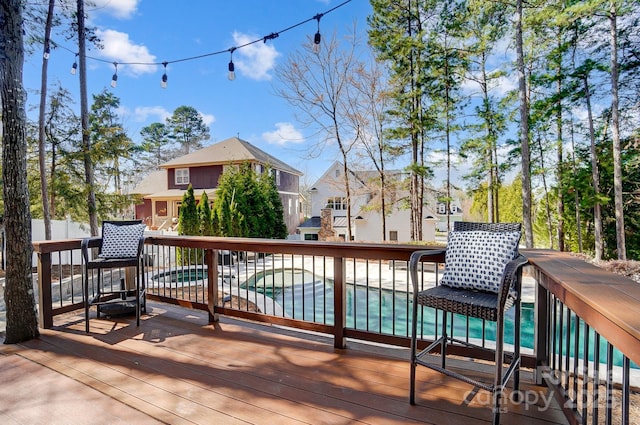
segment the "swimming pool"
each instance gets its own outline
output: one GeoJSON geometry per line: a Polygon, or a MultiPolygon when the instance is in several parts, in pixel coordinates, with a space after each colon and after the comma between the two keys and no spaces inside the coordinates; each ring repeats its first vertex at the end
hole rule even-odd
{"type": "MultiPolygon", "coordinates": [[[[287,316],[295,319],[330,324],[334,324],[333,297],[333,279],[323,278],[303,269],[283,268],[263,271],[257,273],[239,286],[245,290],[263,295],[278,305],[287,316]]],[[[346,305],[347,327],[374,332],[399,336],[409,336],[411,328],[412,297],[408,291],[369,287],[352,283],[346,283],[346,305]]],[[[484,322],[480,319],[470,318],[454,314],[453,323],[453,335],[462,339],[495,341],[496,326],[494,322],[484,322]]],[[[534,303],[523,301],[521,312],[521,347],[533,350],[534,346],[535,312],[534,303]]],[[[436,332],[440,332],[442,313],[430,308],[424,308],[419,314],[418,320],[422,325],[418,332],[428,338],[436,332]]],[[[505,343],[513,345],[514,308],[508,311],[505,323],[505,343]]],[[[614,365],[621,366],[623,357],[619,350],[614,351],[614,365]]],[[[607,345],[601,340],[600,351],[600,358],[605,360],[607,345]]],[[[589,334],[590,347],[594,347],[593,333],[589,334]]],[[[580,342],[578,354],[581,358],[584,344],[580,342]]],[[[581,339],[584,340],[584,327],[579,330],[581,339]]],[[[572,341],[575,330],[572,326],[570,337],[572,341]]],[[[631,368],[639,368],[633,362],[631,368]]],[[[593,348],[589,356],[593,358],[593,348]]],[[[566,343],[563,348],[563,355],[566,349],[566,343]]],[[[571,352],[569,356],[573,357],[575,353],[571,352]]]]}
{"type": "MultiPolygon", "coordinates": [[[[333,324],[333,279],[323,278],[303,269],[284,269],[260,271],[239,286],[244,289],[265,295],[281,305],[287,316],[296,319],[333,324]]],[[[410,330],[411,294],[405,291],[368,287],[347,282],[346,289],[346,304],[347,326],[355,329],[394,335],[409,336],[410,330]]],[[[534,312],[533,303],[523,303],[521,336],[523,347],[533,348],[534,334],[533,336],[534,312]]],[[[495,325],[490,323],[485,324],[479,319],[469,319],[469,338],[483,338],[483,331],[487,340],[495,340],[495,325]]],[[[418,319],[422,321],[424,335],[432,335],[440,319],[432,309],[425,309],[418,319]]],[[[454,316],[453,331],[455,336],[466,335],[466,319],[454,316]]],[[[507,318],[505,337],[507,343],[513,343],[513,312],[507,318]]]]}

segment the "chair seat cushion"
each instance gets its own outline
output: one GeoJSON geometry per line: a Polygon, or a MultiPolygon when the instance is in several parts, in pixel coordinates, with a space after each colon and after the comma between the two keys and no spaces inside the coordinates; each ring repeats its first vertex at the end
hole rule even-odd
{"type": "MultiPolygon", "coordinates": [[[[488,292],[461,289],[438,285],[438,286],[419,292],[417,298],[417,304],[468,316],[493,321],[497,321],[497,310],[498,298],[497,294],[488,292]]],[[[512,299],[509,299],[505,307],[505,311],[509,309],[512,305],[512,299]]]]}
{"type": "Polygon", "coordinates": [[[101,258],[136,258],[138,255],[139,243],[144,234],[145,224],[139,224],[117,225],[110,223],[103,223],[102,247],[99,256],[101,258]]]}
{"type": "Polygon", "coordinates": [[[516,257],[518,252],[518,246],[521,234],[519,231],[505,232],[475,231],[452,231],[449,235],[445,257],[445,269],[440,284],[455,288],[476,290],[497,293],[507,263],[516,257]]]}

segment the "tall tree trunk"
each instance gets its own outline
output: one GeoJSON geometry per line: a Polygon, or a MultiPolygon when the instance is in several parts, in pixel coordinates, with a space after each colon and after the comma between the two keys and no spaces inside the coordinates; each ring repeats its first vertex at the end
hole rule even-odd
{"type": "MultiPolygon", "coordinates": [[[[565,209],[564,204],[563,189],[564,185],[563,180],[564,176],[563,139],[563,119],[562,90],[563,80],[562,55],[558,61],[557,80],[557,103],[556,120],[557,142],[557,163],[556,178],[558,187],[557,202],[557,210],[558,222],[557,227],[558,251],[565,251],[565,246],[564,217],[565,209]]],[[[561,46],[562,42],[560,32],[557,38],[558,52],[562,51],[561,46]]]]}
{"type": "MultiPolygon", "coordinates": [[[[48,69],[48,54],[44,54],[42,60],[41,82],[39,115],[39,122],[38,127],[39,131],[38,146],[39,150],[38,154],[40,171],[40,177],[41,193],[45,234],[45,240],[51,240],[51,216],[49,199],[46,167],[45,144],[45,119],[47,91],[48,69]]],[[[48,52],[50,48],[50,36],[51,32],[55,0],[49,0],[45,29],[45,52],[48,52]]]]}
{"type": "Polygon", "coordinates": [[[493,159],[493,176],[494,210],[494,222],[500,222],[499,190],[501,185],[501,181],[499,172],[498,155],[497,148],[497,143],[494,141],[492,149],[493,159]]]}
{"type": "Polygon", "coordinates": [[[79,57],[79,70],[80,92],[81,114],[82,142],[85,173],[85,182],[87,194],[87,203],[91,235],[98,236],[98,226],[94,179],[94,168],[91,156],[91,147],[89,123],[88,101],[86,71],[86,43],[84,19],[84,0],[77,0],[77,13],[78,35],[79,57]]]}
{"type": "Polygon", "coordinates": [[[578,252],[581,253],[583,252],[582,236],[582,227],[580,209],[580,197],[578,192],[577,175],[577,170],[575,154],[575,142],[574,137],[573,124],[571,124],[570,131],[571,129],[572,164],[573,176],[574,198],[574,202],[576,221],[576,229],[578,240],[578,252]]]}
{"type": "Polygon", "coordinates": [[[624,226],[622,179],[621,148],[620,143],[619,118],[618,77],[617,42],[617,17],[616,0],[611,0],[609,18],[610,22],[611,68],[611,83],[612,103],[611,107],[612,115],[612,121],[611,125],[612,129],[614,185],[614,196],[616,227],[617,259],[621,260],[626,260],[626,248],[624,226]]]}
{"type": "Polygon", "coordinates": [[[594,127],[589,85],[587,74],[583,77],[585,96],[585,100],[587,108],[590,143],[590,149],[592,168],[592,184],[596,200],[594,206],[594,229],[595,251],[595,259],[599,261],[602,259],[603,250],[602,227],[601,206],[599,200],[600,191],[599,184],[599,177],[598,160],[595,141],[595,131],[594,127]]]}
{"type": "Polygon", "coordinates": [[[551,209],[551,202],[547,183],[546,174],[545,164],[544,159],[544,151],[540,136],[537,139],[537,146],[539,150],[540,154],[540,166],[542,170],[542,174],[541,176],[543,184],[543,189],[546,202],[545,203],[545,210],[547,221],[547,227],[549,242],[549,248],[554,250],[553,228],[552,224],[551,209]]]}
{"type": "Polygon", "coordinates": [[[23,22],[21,0],[4,0],[0,6],[0,97],[2,105],[2,166],[4,206],[4,221],[6,236],[6,275],[4,296],[6,305],[6,331],[5,344],[16,343],[38,337],[39,331],[31,273],[32,267],[32,239],[30,206],[27,179],[27,161],[26,115],[25,106],[26,96],[23,84],[23,22]]]}
{"type": "Polygon", "coordinates": [[[498,222],[498,169],[496,133],[494,129],[494,123],[491,117],[491,101],[489,95],[487,68],[487,55],[483,52],[480,64],[482,77],[480,83],[483,98],[486,129],[486,139],[488,144],[486,147],[486,155],[490,161],[487,167],[487,220],[489,223],[498,222]]]}
{"type": "Polygon", "coordinates": [[[352,223],[351,200],[350,173],[348,167],[349,162],[348,159],[348,152],[344,149],[339,137],[338,138],[338,143],[341,148],[341,152],[343,159],[343,170],[345,189],[347,208],[347,230],[346,241],[349,242],[352,240],[352,223]]]}
{"type": "Polygon", "coordinates": [[[534,244],[532,220],[531,199],[530,154],[529,141],[529,130],[528,117],[529,111],[526,86],[523,44],[523,31],[522,27],[523,15],[523,0],[517,0],[516,5],[516,43],[518,80],[520,107],[520,136],[522,173],[523,223],[526,248],[533,248],[534,244]]]}

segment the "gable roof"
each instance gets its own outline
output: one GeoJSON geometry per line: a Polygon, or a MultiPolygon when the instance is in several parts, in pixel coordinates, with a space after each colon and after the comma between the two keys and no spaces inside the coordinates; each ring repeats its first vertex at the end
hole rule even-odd
{"type": "MultiPolygon", "coordinates": [[[[336,160],[331,166],[327,168],[323,174],[312,186],[313,189],[322,182],[327,182],[336,181],[343,182],[342,174],[344,170],[343,163],[336,160]],[[339,171],[341,175],[340,177],[334,177],[335,170],[339,171]]],[[[350,169],[346,172],[348,172],[353,182],[357,184],[361,187],[366,188],[367,186],[365,182],[358,176],[358,174],[350,169]]]]}
{"type": "Polygon", "coordinates": [[[137,194],[148,195],[156,192],[161,191],[167,190],[167,169],[161,169],[152,171],[136,184],[130,193],[137,194]]]}
{"type": "Polygon", "coordinates": [[[268,165],[276,169],[300,176],[304,174],[280,160],[272,156],[246,141],[242,140],[237,137],[233,137],[228,139],[174,159],[159,166],[164,169],[186,166],[200,166],[218,164],[238,163],[248,161],[253,161],[268,165]]]}

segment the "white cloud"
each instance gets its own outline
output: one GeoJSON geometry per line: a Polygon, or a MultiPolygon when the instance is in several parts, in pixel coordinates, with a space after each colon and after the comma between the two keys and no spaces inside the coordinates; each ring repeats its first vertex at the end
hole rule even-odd
{"type": "MultiPolygon", "coordinates": [[[[517,82],[513,76],[504,75],[489,81],[488,88],[491,94],[492,95],[501,97],[507,95],[508,93],[517,89],[517,82]]],[[[467,78],[462,83],[462,91],[472,96],[481,96],[481,89],[479,83],[473,79],[467,78]]]]}
{"type": "MultiPolygon", "coordinates": [[[[274,68],[276,59],[280,54],[271,42],[265,43],[261,41],[238,49],[235,51],[233,59],[236,70],[241,72],[245,76],[258,81],[267,80],[271,79],[270,71],[274,68]]],[[[233,32],[234,43],[238,46],[244,45],[260,38],[237,32],[233,32]]]]}
{"type": "Polygon", "coordinates": [[[275,124],[276,130],[269,132],[264,132],[261,137],[267,142],[271,144],[284,145],[288,143],[301,143],[305,140],[301,132],[296,129],[291,123],[280,122],[275,124]]]}
{"type": "Polygon", "coordinates": [[[209,126],[214,122],[216,121],[215,116],[210,114],[205,114],[201,112],[200,111],[200,115],[202,116],[203,121],[205,125],[209,126]]]}
{"type": "Polygon", "coordinates": [[[134,117],[135,121],[140,122],[147,122],[148,118],[154,116],[158,118],[159,120],[164,122],[164,121],[173,114],[161,106],[146,106],[144,107],[136,107],[134,111],[134,117]]]}
{"type": "Polygon", "coordinates": [[[508,93],[517,89],[517,82],[515,76],[502,76],[492,81],[488,89],[499,96],[504,96],[508,93]]]}
{"type": "Polygon", "coordinates": [[[87,7],[87,11],[100,13],[103,12],[118,18],[125,19],[131,18],[134,13],[136,12],[139,0],[93,0],[95,7],[87,7]]]}
{"type": "MultiPolygon", "coordinates": [[[[120,63],[126,62],[147,63],[152,63],[157,62],[156,57],[149,52],[146,46],[134,43],[129,39],[129,35],[125,33],[113,30],[98,30],[97,35],[102,41],[104,48],[99,51],[101,55],[109,60],[120,63]]],[[[152,73],[156,72],[157,66],[141,65],[118,65],[118,73],[122,71],[136,76],[145,73],[152,73]]]]}
{"type": "MultiPolygon", "coordinates": [[[[162,106],[140,106],[135,108],[133,115],[133,119],[137,122],[145,122],[151,119],[157,121],[164,122],[167,118],[171,117],[173,113],[162,106]]],[[[216,121],[215,116],[210,114],[206,114],[199,112],[205,125],[209,126],[216,121]]],[[[123,111],[128,114],[127,110],[123,111]]]]}

